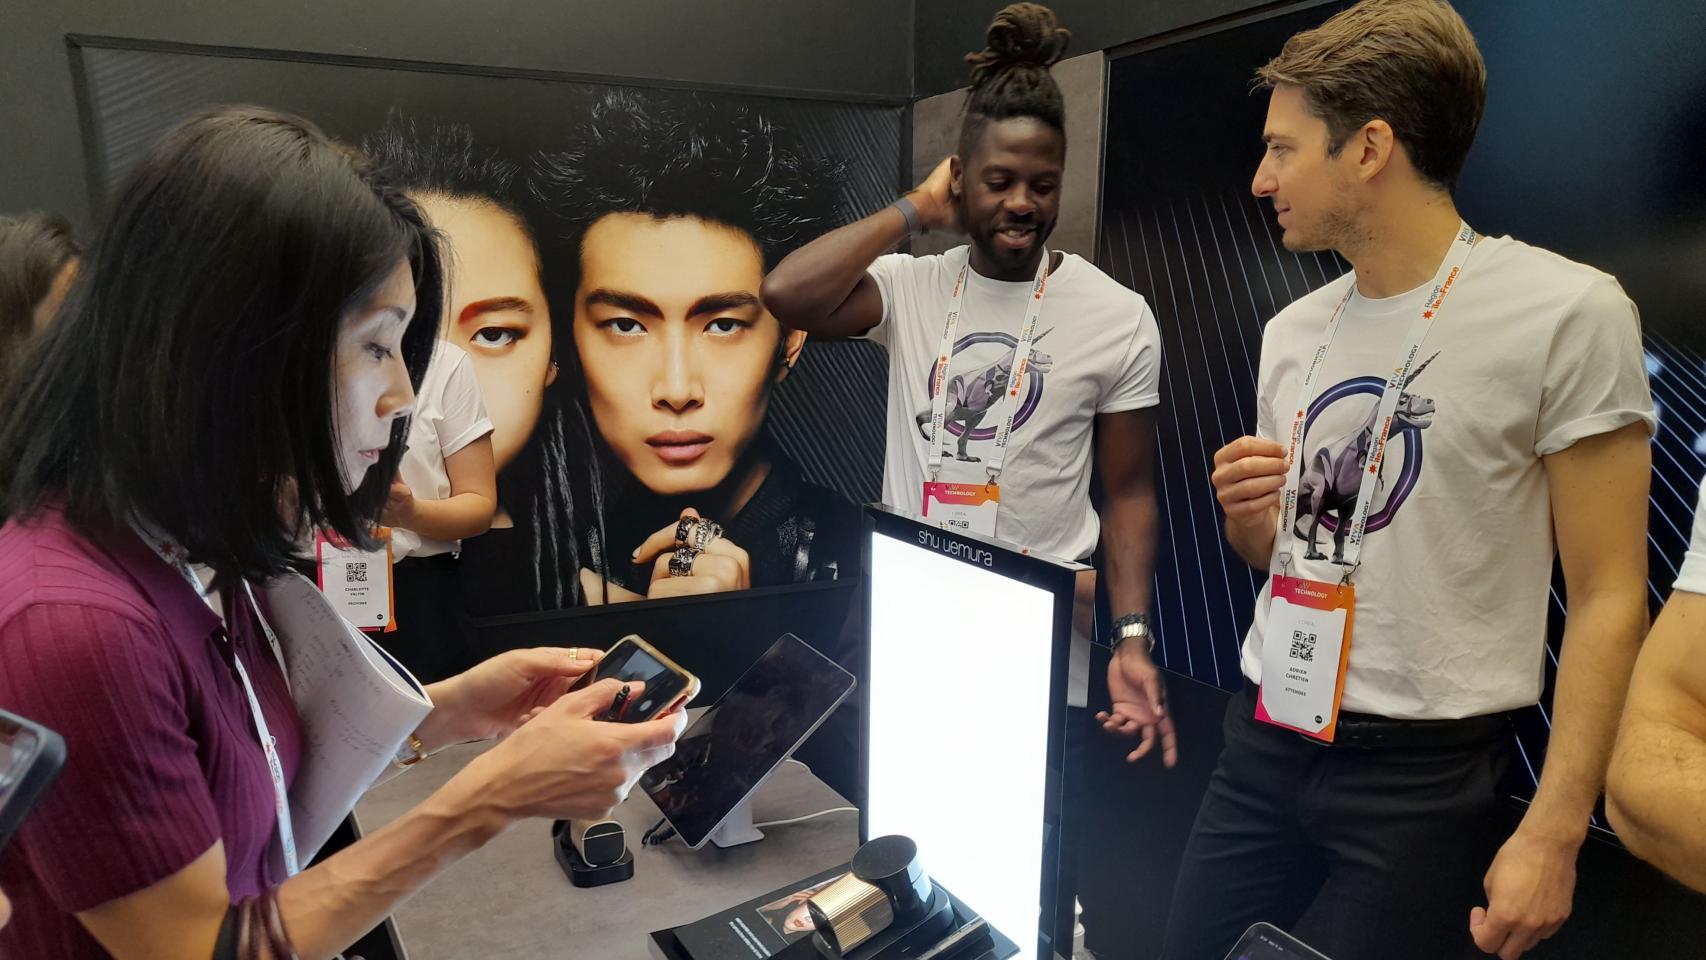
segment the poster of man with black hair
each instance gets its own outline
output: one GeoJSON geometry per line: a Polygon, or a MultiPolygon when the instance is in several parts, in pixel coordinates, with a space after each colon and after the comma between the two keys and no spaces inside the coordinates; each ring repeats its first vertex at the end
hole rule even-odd
{"type": "Polygon", "coordinates": [[[837,222],[846,176],[843,164],[810,153],[799,137],[752,106],[712,96],[617,87],[602,92],[519,164],[478,142],[468,124],[393,114],[363,145],[427,211],[450,249],[449,307],[440,336],[469,353],[491,415],[500,504],[492,532],[464,542],[461,568],[469,614],[481,615],[839,579],[857,568],[858,510],[846,496],[810,482],[765,427],[775,387],[794,372],[806,335],[785,328],[760,305],[757,292],[768,269],[794,248],[837,222]],[[638,556],[650,537],[674,527],[686,511],[716,523],[721,535],[690,567],[670,576],[673,538],[638,556]]]}

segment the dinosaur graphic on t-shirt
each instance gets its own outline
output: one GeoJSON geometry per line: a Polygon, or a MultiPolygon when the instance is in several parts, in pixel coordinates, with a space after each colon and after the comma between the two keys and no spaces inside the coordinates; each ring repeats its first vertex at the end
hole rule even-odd
{"type": "MultiPolygon", "coordinates": [[[[944,387],[947,397],[944,419],[944,431],[956,423],[961,424],[955,458],[964,462],[981,462],[981,458],[969,454],[968,447],[973,432],[997,406],[1009,387],[1013,365],[1013,353],[1006,358],[988,366],[968,380],[963,374],[953,376],[944,387]]],[[[1032,342],[1028,372],[1046,375],[1052,368],[1053,358],[1035,348],[1052,330],[1036,337],[1032,342]]],[[[920,431],[927,441],[931,439],[932,410],[928,407],[914,418],[920,431]]]]}
{"type": "MultiPolygon", "coordinates": [[[[1360,427],[1317,448],[1311,456],[1300,484],[1294,535],[1309,540],[1305,559],[1318,560],[1327,559],[1317,542],[1319,529],[1329,513],[1335,518],[1333,564],[1344,564],[1344,547],[1372,451],[1379,413],[1378,402],[1371,409],[1360,427]],[[1312,516],[1307,535],[1302,528],[1304,515],[1312,516]]],[[[1414,381],[1438,355],[1437,351],[1412,372],[1404,382],[1387,437],[1397,430],[1428,428],[1436,409],[1435,400],[1408,392],[1414,381]]],[[[1384,483],[1384,459],[1380,476],[1376,476],[1376,491],[1384,483]]]]}

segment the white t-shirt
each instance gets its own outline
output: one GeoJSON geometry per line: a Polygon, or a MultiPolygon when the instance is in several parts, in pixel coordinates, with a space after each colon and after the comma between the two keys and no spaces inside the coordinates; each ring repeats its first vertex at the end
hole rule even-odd
{"type": "MultiPolygon", "coordinates": [[[[1035,335],[1028,385],[1012,430],[1002,476],[997,537],[1067,561],[1088,558],[1098,542],[1099,521],[1089,502],[1094,416],[1157,405],[1161,350],[1158,326],[1144,299],[1075,255],[1066,255],[1050,277],[1035,335]]],[[[920,515],[931,427],[931,376],[955,280],[968,252],[961,246],[941,255],[918,257],[896,254],[879,258],[869,270],[883,296],[884,318],[864,336],[887,347],[890,363],[884,503],[920,515]]],[[[1033,281],[1003,282],[970,271],[949,378],[948,430],[978,462],[962,461],[949,452],[940,480],[982,484],[1002,404],[982,412],[971,405],[1001,398],[1001,392],[978,389],[1009,374],[1033,281]],[[958,412],[968,419],[983,414],[966,442],[958,412]],[[961,381],[968,403],[953,401],[955,380],[961,381]]]]}
{"type": "MultiPolygon", "coordinates": [[[[1143,298],[1077,256],[1068,254],[1050,276],[1036,329],[1030,369],[1010,438],[1000,483],[1001,499],[996,536],[1039,553],[1071,561],[1086,559],[1097,546],[1100,522],[1090,503],[1094,415],[1156,406],[1162,353],[1158,324],[1143,298]]],[[[864,336],[887,347],[890,360],[883,500],[888,506],[921,515],[932,417],[931,377],[954,284],[969,254],[964,245],[941,255],[918,257],[895,253],[878,259],[869,270],[883,297],[883,319],[864,336]]],[[[983,390],[995,378],[1005,385],[1031,293],[1032,281],[999,282],[969,271],[949,377],[948,429],[976,462],[958,459],[951,451],[944,461],[940,481],[981,484],[1003,405],[984,411],[972,407],[1003,396],[1001,388],[983,390]],[[973,422],[969,442],[963,431],[973,422]]],[[[1083,689],[1088,659],[1087,638],[1080,637],[1072,653],[1072,691],[1083,689]]]]}
{"type": "MultiPolygon", "coordinates": [[[[444,460],[493,431],[493,425],[487,414],[471,361],[463,349],[443,340],[436,342],[434,353],[417,395],[408,435],[408,447],[400,466],[400,473],[417,499],[447,499],[452,493],[444,460]]],[[[459,543],[428,539],[408,530],[396,529],[392,541],[394,559],[431,556],[459,550],[459,543]]]]}
{"type": "MultiPolygon", "coordinates": [[[[1502,236],[1480,241],[1431,327],[1392,429],[1355,583],[1356,610],[1342,707],[1348,710],[1411,719],[1453,719],[1532,705],[1542,693],[1548,596],[1555,546],[1543,457],[1639,420],[1655,427],[1636,309],[1612,276],[1502,236]]],[[[1306,487],[1360,481],[1357,451],[1404,338],[1432,284],[1382,301],[1353,295],[1320,373],[1302,449],[1306,487]]],[[[1265,330],[1258,390],[1258,434],[1276,440],[1289,431],[1305,368],[1353,275],[1348,274],[1291,304],[1265,330]]],[[[1293,574],[1336,583],[1345,569],[1332,563],[1336,514],[1330,509],[1315,535],[1322,559],[1306,559],[1314,513],[1301,508],[1294,545],[1293,574]]],[[[1243,650],[1243,673],[1258,682],[1270,588],[1264,585],[1243,650]]]]}
{"type": "Polygon", "coordinates": [[[1702,482],[1700,499],[1694,515],[1691,542],[1672,589],[1706,595],[1706,481],[1702,482]]]}

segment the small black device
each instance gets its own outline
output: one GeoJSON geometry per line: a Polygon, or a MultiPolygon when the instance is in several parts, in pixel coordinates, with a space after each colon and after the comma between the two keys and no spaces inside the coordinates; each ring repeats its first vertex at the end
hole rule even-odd
{"type": "Polygon", "coordinates": [[[1287,933],[1268,923],[1256,923],[1249,928],[1224,960],[1329,960],[1325,956],[1287,933]]]}
{"type": "Polygon", "coordinates": [[[568,831],[571,843],[585,861],[594,866],[605,866],[619,861],[626,852],[625,832],[621,824],[613,820],[602,820],[592,822],[570,821],[568,831]]]}
{"type": "Polygon", "coordinates": [[[617,821],[608,820],[585,823],[575,821],[557,820],[552,825],[554,856],[567,877],[574,886],[583,888],[601,886],[631,879],[634,874],[634,859],[626,844],[624,828],[617,821]]]}
{"type": "Polygon", "coordinates": [[[714,839],[723,847],[762,838],[750,824],[749,797],[769,774],[800,746],[856,687],[853,675],[794,635],[785,633],[747,670],[719,700],[694,720],[678,741],[674,755],[645,773],[639,783],[675,831],[692,850],[714,839]]]}
{"type": "Polygon", "coordinates": [[[59,735],[45,727],[0,709],[0,852],[4,849],[13,834],[62,769],[65,759],[64,743],[59,735]]]}
{"type": "Polygon", "coordinates": [[[582,676],[572,689],[578,689],[606,679],[615,678],[627,683],[637,681],[645,685],[639,695],[631,699],[625,697],[602,719],[633,723],[653,719],[690,702],[699,693],[700,683],[698,679],[638,636],[631,635],[619,641],[607,651],[593,670],[582,676]]]}

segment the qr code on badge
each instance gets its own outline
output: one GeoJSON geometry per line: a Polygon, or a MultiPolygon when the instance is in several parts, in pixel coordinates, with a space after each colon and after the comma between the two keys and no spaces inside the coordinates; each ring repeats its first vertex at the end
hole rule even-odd
{"type": "Polygon", "coordinates": [[[1317,639],[1317,635],[1313,633],[1306,633],[1294,629],[1291,642],[1290,654],[1292,658],[1307,663],[1313,661],[1313,653],[1317,639]]]}
{"type": "Polygon", "coordinates": [[[368,578],[368,566],[365,562],[351,562],[346,568],[346,583],[366,583],[368,578]]]}

